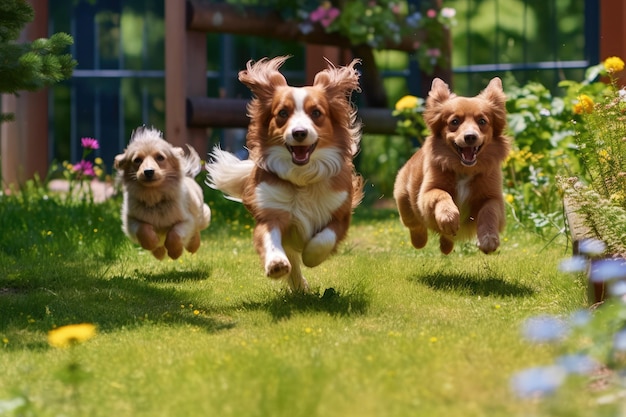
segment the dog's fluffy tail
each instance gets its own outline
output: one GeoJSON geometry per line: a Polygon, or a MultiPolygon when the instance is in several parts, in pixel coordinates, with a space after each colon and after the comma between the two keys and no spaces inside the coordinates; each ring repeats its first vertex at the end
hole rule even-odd
{"type": "Polygon", "coordinates": [[[206,167],[208,173],[206,183],[210,187],[221,191],[230,198],[236,200],[241,201],[244,189],[244,185],[250,176],[254,166],[254,162],[250,160],[241,160],[233,154],[222,150],[216,146],[210,154],[210,160],[206,167]]]}

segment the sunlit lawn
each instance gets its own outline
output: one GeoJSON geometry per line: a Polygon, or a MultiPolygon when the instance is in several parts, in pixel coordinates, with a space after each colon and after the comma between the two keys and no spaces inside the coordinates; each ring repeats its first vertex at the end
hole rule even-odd
{"type": "MultiPolygon", "coordinates": [[[[531,345],[520,337],[520,325],[527,317],[547,313],[565,316],[586,305],[583,281],[557,271],[558,262],[571,254],[563,235],[550,243],[512,224],[504,235],[501,251],[486,257],[472,245],[459,245],[448,257],[439,254],[435,238],[421,252],[412,248],[394,210],[358,208],[349,237],[336,256],[316,268],[305,271],[313,292],[304,296],[288,295],[282,283],[265,278],[251,243],[251,220],[239,205],[211,194],[214,222],[203,234],[203,244],[197,255],[184,255],[179,261],[158,261],[131,244],[120,234],[118,200],[101,207],[72,208],[27,202],[24,211],[8,205],[0,220],[4,236],[0,240],[0,335],[3,351],[0,357],[0,416],[12,401],[23,404],[24,415],[113,416],[484,416],[541,415],[551,404],[518,400],[510,388],[510,375],[526,367],[547,363],[556,352],[553,346],[531,345]],[[47,342],[47,331],[60,326],[85,322],[97,325],[97,336],[70,349],[53,348],[47,342]]],[[[581,385],[567,393],[564,408],[584,415],[593,395],[581,385]]]]}

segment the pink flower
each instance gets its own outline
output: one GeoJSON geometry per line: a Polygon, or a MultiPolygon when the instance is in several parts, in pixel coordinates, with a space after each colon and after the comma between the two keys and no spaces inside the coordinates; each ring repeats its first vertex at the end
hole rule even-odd
{"type": "Polygon", "coordinates": [[[426,53],[427,56],[436,58],[442,55],[440,49],[436,48],[430,48],[432,49],[428,49],[426,53]]]}
{"type": "Polygon", "coordinates": [[[427,17],[431,18],[435,18],[437,15],[437,14],[436,10],[432,9],[429,9],[427,12],[427,17]]]}
{"type": "Polygon", "coordinates": [[[445,18],[451,19],[455,17],[456,13],[456,10],[453,8],[447,7],[445,7],[441,9],[441,16],[445,18]]]}
{"type": "Polygon", "coordinates": [[[340,10],[336,8],[332,7],[326,7],[324,5],[320,6],[310,14],[309,19],[313,22],[319,22],[323,27],[327,27],[340,15],[340,10]]]}
{"type": "Polygon", "coordinates": [[[73,168],[74,172],[76,172],[82,175],[89,176],[95,176],[95,172],[94,171],[92,162],[84,160],[81,160],[81,161],[74,165],[73,168]]]}
{"type": "Polygon", "coordinates": [[[97,140],[97,139],[86,137],[82,138],[81,139],[81,146],[86,149],[90,149],[94,150],[99,149],[99,144],[97,140]]]}

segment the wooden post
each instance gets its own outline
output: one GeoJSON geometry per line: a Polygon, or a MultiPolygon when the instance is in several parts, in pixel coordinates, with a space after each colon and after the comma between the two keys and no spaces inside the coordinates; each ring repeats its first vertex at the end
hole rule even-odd
{"type": "MultiPolygon", "coordinates": [[[[42,179],[46,176],[49,162],[48,147],[48,89],[35,92],[19,92],[19,96],[7,95],[2,95],[2,112],[7,113],[13,113],[15,117],[14,121],[2,123],[0,127],[0,152],[2,160],[2,187],[11,184],[21,184],[37,173],[42,179]]],[[[19,42],[30,42],[36,39],[48,37],[48,0],[28,0],[35,13],[34,20],[25,26],[19,38],[19,42]]]]}
{"type": "Polygon", "coordinates": [[[165,42],[165,72],[166,118],[165,137],[168,141],[178,146],[188,143],[196,149],[202,158],[206,157],[208,142],[206,138],[206,129],[200,128],[187,128],[186,98],[190,96],[206,96],[207,92],[206,67],[206,33],[187,31],[186,0],[165,0],[165,13],[166,35],[165,42]]]}
{"type": "MultiPolygon", "coordinates": [[[[626,61],[626,2],[623,0],[600,0],[600,59],[603,60],[611,56],[617,56],[626,61]]],[[[621,86],[626,85],[626,71],[622,71],[619,75],[619,82],[621,86]]]]}

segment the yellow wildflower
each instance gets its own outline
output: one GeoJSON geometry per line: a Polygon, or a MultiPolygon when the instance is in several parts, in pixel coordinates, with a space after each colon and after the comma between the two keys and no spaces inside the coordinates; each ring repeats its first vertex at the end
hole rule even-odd
{"type": "Polygon", "coordinates": [[[415,108],[418,106],[419,102],[418,98],[414,96],[410,95],[406,95],[397,101],[395,105],[395,109],[398,111],[406,110],[410,110],[415,108]]]}
{"type": "Polygon", "coordinates": [[[91,338],[95,335],[96,331],[95,325],[88,323],[84,323],[82,324],[78,324],[63,326],[53,330],[48,333],[48,342],[51,346],[63,348],[76,344],[81,343],[91,338]]]}
{"type": "Polygon", "coordinates": [[[614,56],[610,57],[608,57],[604,62],[603,64],[607,72],[612,73],[614,73],[619,72],[623,70],[625,65],[623,60],[621,58],[614,56]]]}
{"type": "Polygon", "coordinates": [[[511,194],[506,194],[506,195],[505,199],[507,203],[512,204],[514,201],[514,196],[511,194]]]}
{"type": "Polygon", "coordinates": [[[593,99],[589,96],[585,94],[582,94],[577,97],[578,101],[573,108],[574,113],[579,114],[586,113],[590,113],[593,111],[594,103],[593,99]]]}

